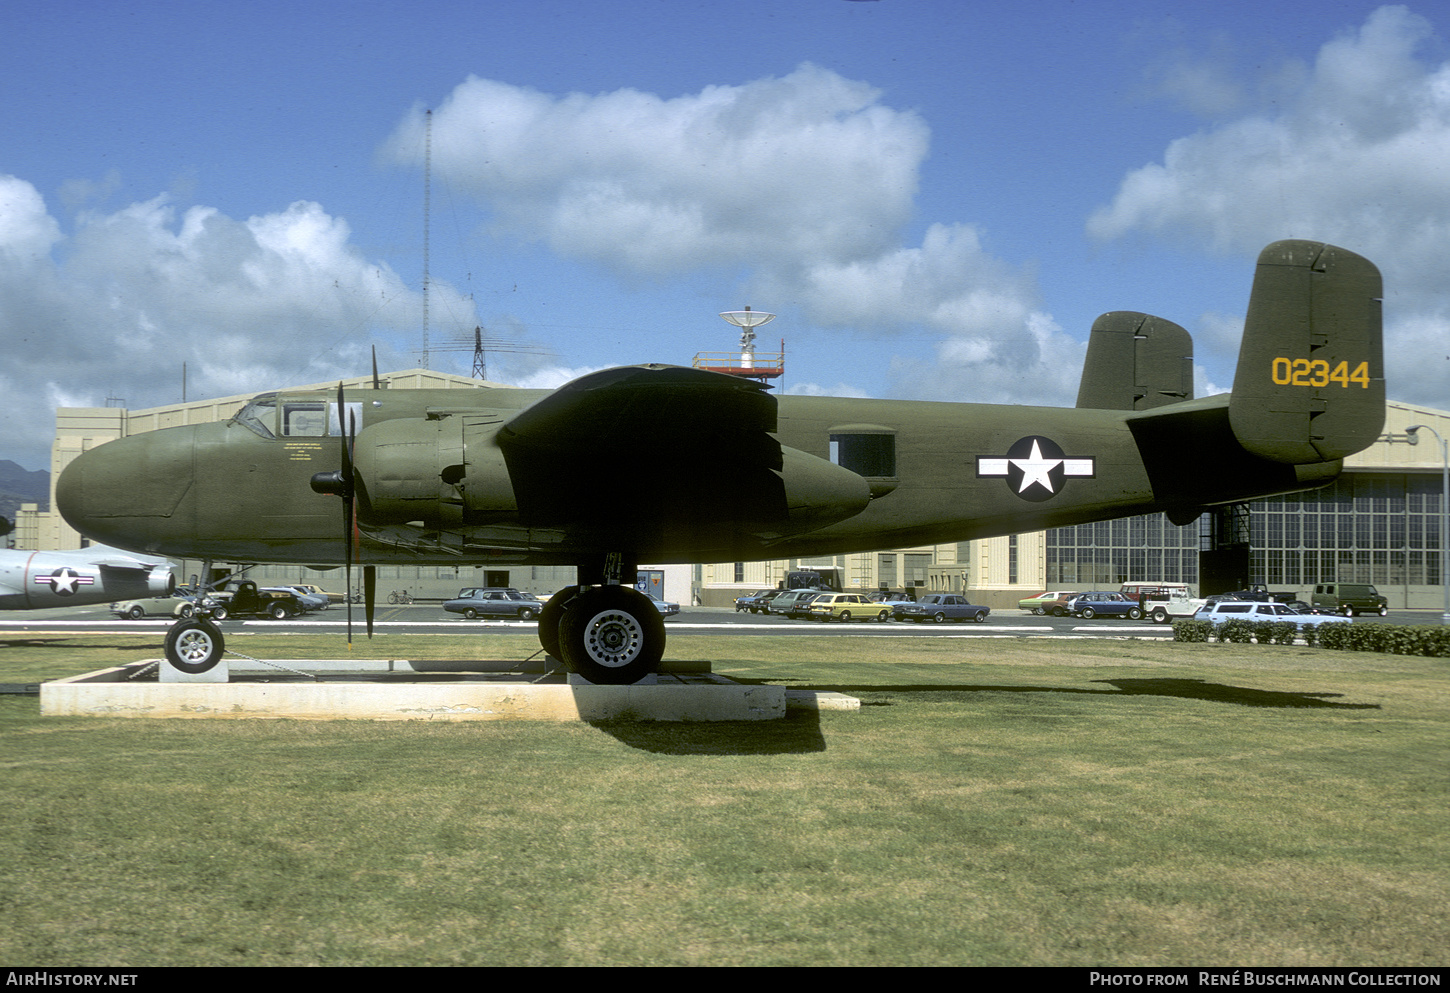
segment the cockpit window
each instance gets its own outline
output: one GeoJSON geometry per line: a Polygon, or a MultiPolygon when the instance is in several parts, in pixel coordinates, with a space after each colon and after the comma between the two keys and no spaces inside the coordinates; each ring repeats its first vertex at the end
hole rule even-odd
{"type": "Polygon", "coordinates": [[[321,437],[326,435],[327,420],[327,402],[311,400],[307,401],[284,400],[282,407],[282,434],[286,437],[321,437]]]}
{"type": "Polygon", "coordinates": [[[275,395],[265,394],[250,401],[234,418],[234,422],[246,427],[264,438],[271,439],[275,437],[276,409],[277,401],[275,395]]]}

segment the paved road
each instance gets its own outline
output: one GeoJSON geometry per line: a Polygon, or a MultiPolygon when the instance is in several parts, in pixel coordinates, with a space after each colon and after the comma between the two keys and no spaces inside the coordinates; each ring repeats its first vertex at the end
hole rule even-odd
{"type": "MultiPolygon", "coordinates": [[[[907,622],[830,624],[737,612],[720,608],[688,607],[666,621],[667,630],[681,634],[722,635],[945,637],[1127,637],[1172,639],[1171,626],[1123,620],[1038,617],[1013,609],[993,613],[985,623],[920,624],[907,622]]],[[[374,629],[391,634],[533,633],[537,623],[512,620],[470,620],[444,612],[438,604],[415,604],[403,606],[377,605],[374,629]]],[[[0,634],[16,631],[71,631],[131,633],[164,629],[170,622],[161,618],[134,621],[117,619],[101,606],[39,611],[14,611],[0,615],[0,634]]],[[[343,632],[346,626],[345,607],[337,606],[294,620],[225,621],[223,630],[268,631],[304,633],[343,632]]],[[[1355,623],[1439,624],[1440,611],[1393,611],[1386,617],[1357,617],[1355,623]]],[[[363,630],[362,608],[354,605],[353,620],[355,633],[363,630]]]]}

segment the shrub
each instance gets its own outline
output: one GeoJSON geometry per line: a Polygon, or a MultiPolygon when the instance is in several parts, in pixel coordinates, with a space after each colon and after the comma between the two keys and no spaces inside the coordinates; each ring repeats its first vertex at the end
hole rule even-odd
{"type": "Polygon", "coordinates": [[[1217,629],[1218,641],[1239,644],[1247,644],[1251,642],[1257,622],[1252,622],[1237,617],[1223,622],[1217,629]]]}
{"type": "Polygon", "coordinates": [[[1322,647],[1341,650],[1375,652],[1436,657],[1450,657],[1450,627],[1422,625],[1410,626],[1375,624],[1335,624],[1323,626],[1320,641],[1322,647]]]}
{"type": "Polygon", "coordinates": [[[1298,632],[1296,623],[1287,621],[1269,622],[1268,639],[1269,643],[1280,645],[1294,645],[1298,632]]]}
{"type": "Polygon", "coordinates": [[[1174,640],[1178,642],[1208,642],[1212,627],[1212,622],[1187,619],[1173,621],[1174,640]]]}

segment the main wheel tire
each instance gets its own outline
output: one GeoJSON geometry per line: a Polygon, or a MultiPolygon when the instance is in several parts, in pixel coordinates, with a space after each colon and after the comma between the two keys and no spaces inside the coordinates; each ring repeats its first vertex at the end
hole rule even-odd
{"type": "Polygon", "coordinates": [[[165,642],[164,652],[169,663],[179,671],[191,674],[199,674],[212,670],[221,659],[224,649],[224,639],[220,630],[204,619],[188,619],[173,625],[169,630],[165,642]]]}
{"type": "Polygon", "coordinates": [[[563,660],[560,648],[560,624],[564,615],[565,605],[579,595],[580,589],[577,585],[562,588],[546,602],[539,615],[538,628],[538,638],[546,653],[556,659],[563,660]]]}
{"type": "Polygon", "coordinates": [[[666,638],[663,620],[649,598],[628,586],[598,586],[581,593],[565,607],[558,629],[559,645],[564,661],[592,683],[618,685],[633,684],[655,670],[662,657],[666,638]]]}

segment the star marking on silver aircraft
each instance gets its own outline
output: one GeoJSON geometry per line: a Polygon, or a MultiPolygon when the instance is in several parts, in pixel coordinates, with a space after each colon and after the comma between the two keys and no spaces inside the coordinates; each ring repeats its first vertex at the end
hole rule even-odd
{"type": "Polygon", "coordinates": [[[1056,443],[1043,436],[1027,436],[1012,445],[1005,457],[977,457],[977,473],[978,477],[1001,477],[1006,479],[1010,488],[1021,498],[1035,502],[1044,501],[1059,493],[1067,477],[1090,478],[1095,477],[1095,457],[1068,457],[1056,443]]]}
{"type": "Polygon", "coordinates": [[[75,594],[79,585],[90,585],[94,583],[94,578],[82,575],[66,566],[56,570],[49,576],[34,576],[34,582],[51,586],[54,593],[58,596],[70,596],[75,594]]]}

